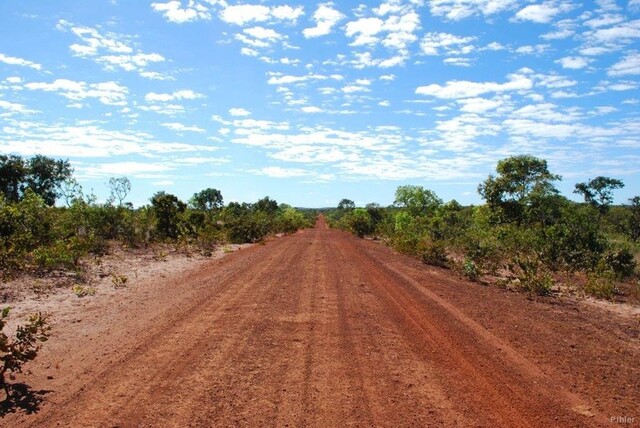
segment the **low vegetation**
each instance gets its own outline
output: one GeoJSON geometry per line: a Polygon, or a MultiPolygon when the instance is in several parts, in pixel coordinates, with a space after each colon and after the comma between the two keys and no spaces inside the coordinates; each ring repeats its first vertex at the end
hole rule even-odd
{"type": "Polygon", "coordinates": [[[639,252],[640,222],[640,197],[631,198],[628,205],[613,206],[613,192],[625,186],[621,180],[605,177],[597,177],[575,186],[575,193],[584,197],[584,203],[574,202],[561,195],[554,185],[561,177],[549,171],[545,160],[523,154],[504,159],[497,164],[496,175],[491,175],[478,186],[478,192],[485,202],[481,205],[464,207],[454,200],[445,203],[432,191],[419,186],[406,185],[397,188],[394,204],[386,208],[373,203],[360,208],[348,199],[343,199],[336,208],[325,212],[333,226],[347,230],[360,237],[369,236],[382,239],[399,251],[416,256],[428,264],[456,269],[471,280],[493,279],[512,288],[518,288],[533,294],[546,295],[552,291],[555,276],[570,275],[586,294],[611,299],[619,291],[615,283],[635,276],[636,256],[639,252]]]}
{"type": "MultiPolygon", "coordinates": [[[[209,254],[215,246],[228,243],[250,243],[264,240],[269,234],[290,233],[312,224],[312,219],[299,210],[266,197],[254,203],[231,203],[224,205],[221,191],[209,187],[195,194],[188,202],[181,201],[176,195],[160,191],[152,196],[148,205],[135,208],[125,201],[131,189],[131,182],[125,177],[109,179],[111,195],[104,203],[98,203],[94,195],[87,195],[73,177],[69,162],[40,156],[28,159],[17,156],[0,156],[0,272],[3,278],[19,272],[30,271],[45,272],[53,270],[66,270],[81,273],[88,257],[99,257],[108,252],[112,242],[130,248],[146,247],[161,243],[209,254]]],[[[126,278],[114,277],[114,288],[126,287],[126,278]]]]}
{"type": "Polygon", "coordinates": [[[32,360],[36,357],[40,347],[39,342],[47,341],[50,328],[47,321],[47,317],[40,313],[30,316],[26,324],[18,326],[13,337],[8,336],[4,331],[9,313],[9,308],[4,308],[0,313],[0,386],[6,393],[5,399],[10,401],[11,395],[11,384],[6,380],[7,375],[11,376],[15,373],[21,372],[23,365],[27,362],[32,360]]]}

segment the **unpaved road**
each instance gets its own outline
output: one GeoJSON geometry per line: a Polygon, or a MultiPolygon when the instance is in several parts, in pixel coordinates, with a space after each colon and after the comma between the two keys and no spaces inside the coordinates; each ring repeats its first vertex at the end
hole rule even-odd
{"type": "Polygon", "coordinates": [[[107,307],[96,307],[74,323],[57,325],[54,336],[31,367],[32,374],[22,378],[36,391],[46,392],[38,411],[30,415],[20,411],[6,415],[0,423],[9,426],[320,426],[325,427],[370,426],[612,426],[610,417],[626,417],[640,423],[640,355],[638,318],[620,316],[573,301],[556,299],[536,300],[523,295],[470,283],[446,271],[425,266],[380,245],[330,229],[320,220],[314,228],[236,253],[177,277],[153,278],[147,287],[129,290],[107,307]]]}

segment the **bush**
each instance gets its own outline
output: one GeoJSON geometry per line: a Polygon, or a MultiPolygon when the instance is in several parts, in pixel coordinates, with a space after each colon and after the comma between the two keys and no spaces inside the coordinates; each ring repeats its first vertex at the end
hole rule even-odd
{"type": "Polygon", "coordinates": [[[480,272],[477,265],[473,260],[469,258],[465,258],[463,265],[463,273],[465,277],[472,281],[477,281],[480,275],[480,272]]]}
{"type": "Polygon", "coordinates": [[[602,271],[598,272],[588,273],[587,282],[584,288],[585,293],[596,298],[609,299],[609,300],[613,298],[617,292],[617,289],[615,283],[615,274],[610,271],[602,271]]]}
{"type": "Polygon", "coordinates": [[[627,248],[620,248],[616,249],[611,249],[606,251],[602,256],[601,261],[604,265],[603,268],[612,272],[617,279],[624,279],[633,275],[636,265],[633,254],[627,248]]]}
{"type": "Polygon", "coordinates": [[[521,288],[530,293],[542,296],[550,294],[553,283],[553,279],[549,273],[545,271],[540,261],[532,258],[519,258],[518,256],[510,266],[511,270],[516,271],[516,278],[521,288]]]}
{"type": "Polygon", "coordinates": [[[448,267],[448,259],[444,243],[440,241],[430,242],[426,244],[422,252],[422,259],[423,263],[435,266],[446,268],[448,267]]]}
{"type": "Polygon", "coordinates": [[[40,348],[37,342],[43,342],[47,340],[50,328],[47,320],[47,316],[40,313],[36,314],[30,316],[26,324],[18,326],[15,335],[12,339],[3,332],[9,313],[9,308],[5,308],[0,315],[0,385],[6,392],[7,399],[11,396],[10,391],[10,386],[6,380],[6,374],[9,373],[21,372],[24,364],[29,361],[35,359],[40,348]]]}

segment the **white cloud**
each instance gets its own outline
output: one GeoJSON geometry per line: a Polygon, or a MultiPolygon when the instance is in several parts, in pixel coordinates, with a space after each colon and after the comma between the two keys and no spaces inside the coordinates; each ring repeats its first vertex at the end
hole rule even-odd
{"type": "Polygon", "coordinates": [[[508,76],[509,80],[504,83],[489,82],[453,81],[449,81],[443,86],[436,84],[418,87],[414,93],[421,95],[432,96],[437,98],[448,99],[469,98],[492,92],[499,92],[527,90],[533,88],[533,81],[528,77],[521,74],[513,74],[508,76]]]}
{"type": "Polygon", "coordinates": [[[305,113],[323,113],[324,111],[324,110],[316,106],[306,106],[301,108],[301,111],[305,113]]]}
{"type": "Polygon", "coordinates": [[[161,142],[151,134],[139,131],[121,130],[116,131],[105,129],[94,123],[83,124],[79,123],[73,126],[26,121],[12,121],[0,130],[0,151],[13,152],[24,155],[39,154],[54,157],[84,157],[91,158],[138,155],[155,157],[172,153],[209,152],[216,149],[209,146],[203,146],[179,143],[161,142]]]}
{"type": "Polygon", "coordinates": [[[150,92],[145,95],[145,100],[149,102],[168,102],[178,100],[192,100],[202,98],[205,96],[201,94],[190,90],[180,90],[172,93],[158,93],[150,92]]]}
{"type": "Polygon", "coordinates": [[[468,45],[475,40],[475,37],[466,37],[458,36],[448,33],[440,33],[432,32],[425,34],[420,44],[420,46],[423,54],[428,55],[440,55],[442,50],[449,52],[452,51],[455,55],[456,48],[463,46],[468,45]]]}
{"type": "Polygon", "coordinates": [[[575,57],[564,57],[554,62],[560,64],[563,68],[568,69],[581,69],[587,67],[591,61],[589,58],[577,56],[575,57]]]}
{"type": "Polygon", "coordinates": [[[234,5],[225,7],[220,14],[220,18],[225,22],[242,26],[251,22],[264,22],[274,20],[289,21],[294,24],[304,13],[304,8],[300,7],[282,6],[270,7],[262,5],[257,5],[243,4],[241,5],[234,5]]]}
{"type": "Polygon", "coordinates": [[[329,76],[317,74],[309,74],[300,76],[286,75],[281,73],[273,72],[267,73],[271,76],[268,80],[267,83],[271,85],[282,85],[302,83],[312,80],[326,80],[328,79],[341,80],[343,76],[337,75],[333,75],[329,76]]]}
{"type": "Polygon", "coordinates": [[[549,44],[539,44],[535,45],[526,45],[518,47],[515,51],[516,53],[526,55],[540,55],[544,53],[550,46],[549,44]]]}
{"type": "Polygon", "coordinates": [[[170,123],[161,123],[161,127],[162,126],[177,132],[196,132],[201,133],[206,131],[202,128],[197,126],[188,126],[180,123],[172,122],[170,123]]]}
{"type": "Polygon", "coordinates": [[[490,16],[510,9],[519,2],[516,0],[427,0],[432,14],[436,16],[443,16],[450,20],[457,21],[471,16],[478,15],[490,16]]]}
{"type": "Polygon", "coordinates": [[[201,19],[206,20],[211,19],[211,15],[207,7],[193,0],[189,0],[187,6],[184,8],[179,0],[172,0],[165,3],[152,3],[151,6],[156,12],[160,12],[168,21],[180,24],[201,19]]]}
{"type": "Polygon", "coordinates": [[[32,68],[40,71],[42,68],[41,64],[36,63],[25,59],[16,57],[8,56],[4,54],[0,53],[0,62],[10,65],[15,65],[19,66],[32,68]]]}
{"type": "Polygon", "coordinates": [[[70,49],[76,57],[89,58],[100,64],[108,71],[119,69],[131,72],[137,72],[143,77],[156,80],[170,80],[171,78],[160,73],[146,70],[147,66],[153,63],[159,63],[167,60],[159,53],[145,53],[139,50],[135,50],[128,44],[125,36],[109,33],[104,34],[93,28],[88,27],[76,26],[64,20],[60,20],[56,27],[61,31],[70,31],[82,40],[83,44],[71,44],[70,49]]]}
{"type": "Polygon", "coordinates": [[[6,110],[6,113],[0,113],[0,117],[3,117],[5,115],[9,115],[17,113],[25,114],[36,113],[38,111],[29,109],[24,105],[3,100],[0,99],[0,109],[6,110]]]}
{"type": "Polygon", "coordinates": [[[570,11],[576,6],[566,1],[548,1],[541,4],[528,5],[516,13],[515,18],[518,21],[530,21],[536,23],[549,23],[556,15],[570,11]]]}
{"type": "Polygon", "coordinates": [[[232,108],[229,110],[229,114],[232,116],[237,117],[243,117],[251,115],[251,113],[247,110],[243,108],[232,108]]]}
{"type": "Polygon", "coordinates": [[[631,53],[627,55],[621,60],[613,65],[607,70],[607,74],[611,76],[636,75],[640,75],[640,53],[631,53]]]}
{"type": "Polygon", "coordinates": [[[330,34],[334,26],[343,19],[345,18],[345,15],[333,8],[333,3],[325,3],[319,5],[313,15],[313,18],[316,23],[315,27],[306,28],[302,31],[305,38],[311,38],[323,36],[330,34]]]}
{"type": "Polygon", "coordinates": [[[23,87],[29,90],[39,90],[47,92],[55,92],[68,99],[75,101],[81,101],[90,98],[94,98],[107,105],[121,106],[127,104],[128,88],[112,81],[99,83],[93,83],[89,84],[81,81],[74,81],[66,79],[56,79],[53,83],[38,82],[26,83],[23,87]]]}
{"type": "Polygon", "coordinates": [[[269,28],[270,29],[259,26],[245,29],[244,28],[243,32],[257,39],[273,41],[276,40],[281,39],[283,36],[274,30],[269,28]]]}

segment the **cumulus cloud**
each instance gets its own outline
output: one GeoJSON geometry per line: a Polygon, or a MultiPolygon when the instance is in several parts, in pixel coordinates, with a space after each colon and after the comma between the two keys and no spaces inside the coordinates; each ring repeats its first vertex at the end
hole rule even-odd
{"type": "Polygon", "coordinates": [[[77,101],[82,101],[86,99],[94,98],[107,105],[122,106],[127,104],[128,88],[112,81],[97,83],[88,83],[81,81],[74,81],[66,79],[57,79],[51,83],[43,82],[33,82],[25,84],[24,88],[30,90],[38,90],[48,92],[55,92],[64,97],[70,100],[77,101]]]}
{"type": "Polygon", "coordinates": [[[564,57],[554,62],[560,64],[563,68],[567,69],[571,69],[575,70],[584,68],[588,66],[591,61],[589,58],[582,57],[578,56],[570,57],[564,57]]]}
{"type": "Polygon", "coordinates": [[[510,9],[519,3],[517,0],[427,0],[432,14],[436,16],[443,16],[452,21],[456,21],[476,15],[490,16],[510,9]]]}
{"type": "Polygon", "coordinates": [[[251,115],[251,113],[247,110],[243,108],[232,108],[229,110],[229,114],[232,116],[237,117],[243,117],[251,115]]]}
{"type": "Polygon", "coordinates": [[[242,4],[240,5],[234,5],[225,7],[220,13],[220,17],[224,22],[241,26],[253,22],[264,22],[273,20],[288,21],[295,24],[299,18],[304,14],[304,8],[300,6],[295,8],[287,5],[271,7],[263,5],[242,4]]]}
{"type": "Polygon", "coordinates": [[[211,19],[211,15],[208,8],[204,5],[192,0],[188,1],[187,6],[183,6],[179,0],[172,0],[164,3],[156,2],[151,4],[152,9],[162,14],[168,21],[180,24],[202,19],[207,20],[211,19]]]}
{"type": "Polygon", "coordinates": [[[426,34],[420,42],[420,46],[423,54],[428,55],[440,55],[444,51],[451,53],[456,54],[461,50],[468,50],[469,49],[463,49],[476,39],[470,36],[464,37],[442,32],[443,33],[431,32],[426,34]]]}
{"type": "Polygon", "coordinates": [[[192,100],[205,97],[204,95],[193,91],[194,90],[180,90],[172,93],[158,93],[150,92],[145,95],[145,100],[149,102],[167,102],[179,100],[192,100]]]}
{"type": "Polygon", "coordinates": [[[640,53],[630,53],[621,60],[613,65],[607,70],[607,74],[611,76],[638,75],[640,75],[640,53]]]}
{"type": "Polygon", "coordinates": [[[202,128],[197,126],[188,126],[181,123],[173,122],[169,122],[167,123],[161,123],[161,126],[165,127],[171,130],[178,132],[194,132],[201,133],[206,131],[202,128]]]}
{"type": "Polygon", "coordinates": [[[416,94],[430,96],[443,99],[452,99],[476,97],[485,93],[498,92],[528,90],[533,87],[533,83],[530,78],[522,74],[511,74],[507,82],[503,83],[489,82],[482,82],[460,81],[456,80],[447,82],[444,86],[436,84],[418,87],[415,91],[416,94]]]}
{"type": "Polygon", "coordinates": [[[529,21],[543,24],[551,22],[555,16],[572,10],[575,6],[568,2],[548,1],[541,4],[537,4],[529,5],[518,11],[515,16],[515,20],[520,21],[529,21]]]}
{"type": "Polygon", "coordinates": [[[16,57],[8,56],[4,54],[0,53],[0,62],[10,65],[14,65],[19,66],[32,68],[39,71],[42,70],[42,65],[22,58],[16,57]]]}
{"type": "Polygon", "coordinates": [[[345,15],[333,8],[333,3],[328,3],[320,4],[313,15],[313,19],[316,23],[315,27],[306,28],[302,31],[305,38],[313,38],[323,36],[330,34],[334,26],[343,19],[345,18],[345,15]]]}
{"type": "Polygon", "coordinates": [[[57,25],[58,30],[71,32],[81,39],[82,43],[77,43],[70,45],[70,49],[76,57],[92,59],[109,71],[120,69],[131,72],[137,72],[143,77],[156,80],[170,80],[170,78],[158,72],[147,71],[147,66],[154,63],[160,63],[166,60],[163,56],[157,53],[145,53],[132,47],[125,36],[109,33],[104,34],[94,28],[75,25],[64,20],[60,20],[57,25]]]}

